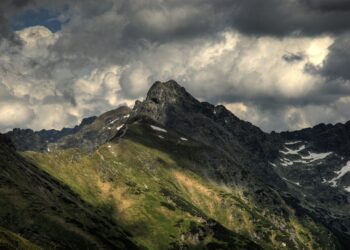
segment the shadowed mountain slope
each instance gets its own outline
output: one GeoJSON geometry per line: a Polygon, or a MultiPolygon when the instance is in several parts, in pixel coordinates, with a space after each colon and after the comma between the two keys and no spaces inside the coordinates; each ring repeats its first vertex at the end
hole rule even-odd
{"type": "MultiPolygon", "coordinates": [[[[7,229],[0,234],[0,246],[3,244],[10,249],[14,246],[18,245],[22,240],[13,234],[16,233],[45,249],[138,249],[136,245],[129,239],[130,235],[119,227],[114,220],[105,212],[103,207],[99,209],[93,207],[84,201],[65,184],[59,182],[56,178],[49,175],[16,153],[13,146],[6,137],[0,134],[0,226],[7,229]],[[1,238],[6,237],[7,243],[1,238]],[[7,230],[13,231],[13,233],[5,231],[7,230]]],[[[28,246],[24,249],[30,249],[30,244],[23,241],[28,246]]]]}

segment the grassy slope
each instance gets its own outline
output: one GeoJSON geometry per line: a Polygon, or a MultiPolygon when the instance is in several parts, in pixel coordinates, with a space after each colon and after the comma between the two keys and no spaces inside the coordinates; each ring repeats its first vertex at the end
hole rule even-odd
{"type": "Polygon", "coordinates": [[[56,151],[49,153],[26,152],[25,156],[35,162],[44,170],[69,186],[87,202],[106,213],[110,214],[129,231],[133,234],[133,238],[139,243],[151,249],[168,249],[172,247],[176,249],[183,245],[196,249],[201,249],[205,245],[213,248],[221,246],[231,248],[227,243],[246,249],[250,246],[253,250],[255,247],[247,238],[252,240],[266,249],[279,249],[283,248],[296,249],[334,249],[333,239],[327,230],[307,217],[296,217],[293,210],[285,205],[284,210],[288,212],[283,216],[273,212],[272,208],[262,207],[246,196],[244,188],[237,187],[233,188],[220,184],[189,171],[191,165],[199,165],[191,157],[191,150],[196,150],[196,143],[189,141],[181,141],[174,133],[162,134],[166,139],[159,138],[160,133],[134,125],[128,132],[124,139],[103,145],[94,153],[87,155],[76,149],[56,151]],[[160,150],[159,144],[166,145],[176,145],[175,150],[160,150]]]}
{"type": "Polygon", "coordinates": [[[42,249],[20,236],[3,228],[0,228],[0,249],[19,250],[39,250],[42,249]]]}
{"type": "MultiPolygon", "coordinates": [[[[95,208],[83,200],[68,187],[24,159],[6,146],[0,145],[0,227],[20,235],[45,249],[98,249],[118,247],[130,249],[135,247],[118,225],[109,217],[104,218],[102,213],[98,213],[95,208]]],[[[21,240],[13,234],[2,231],[1,236],[11,236],[6,238],[1,237],[9,242],[13,239],[21,240]]],[[[2,241],[6,245],[6,241],[2,241]]]]}

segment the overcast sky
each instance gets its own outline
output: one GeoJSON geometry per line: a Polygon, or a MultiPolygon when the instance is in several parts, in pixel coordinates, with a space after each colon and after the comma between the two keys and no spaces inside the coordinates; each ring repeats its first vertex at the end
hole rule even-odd
{"type": "Polygon", "coordinates": [[[38,129],[59,128],[76,125],[84,117],[96,115],[122,105],[133,106],[135,99],[142,99],[153,82],[174,79],[196,97],[214,104],[223,104],[240,118],[249,121],[267,131],[295,130],[321,123],[335,123],[350,120],[350,0],[156,0],[82,0],[78,1],[18,0],[0,0],[0,131],[4,132],[15,127],[38,129]]]}

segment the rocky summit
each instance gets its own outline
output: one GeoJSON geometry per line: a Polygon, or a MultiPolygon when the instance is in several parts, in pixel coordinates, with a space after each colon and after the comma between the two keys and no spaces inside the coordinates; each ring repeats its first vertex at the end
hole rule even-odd
{"type": "Polygon", "coordinates": [[[166,82],[154,82],[143,101],[137,101],[133,108],[121,107],[98,116],[84,119],[81,124],[72,129],[37,131],[16,129],[0,137],[0,247],[13,249],[349,249],[350,243],[350,124],[320,125],[299,131],[276,133],[266,133],[250,123],[240,119],[221,105],[216,106],[196,99],[174,80],[166,82]]]}

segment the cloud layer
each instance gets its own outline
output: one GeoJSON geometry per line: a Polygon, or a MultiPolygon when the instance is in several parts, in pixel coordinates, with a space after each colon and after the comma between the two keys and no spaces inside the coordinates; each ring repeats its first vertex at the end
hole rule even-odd
{"type": "Polygon", "coordinates": [[[321,122],[334,122],[350,120],[350,113],[346,107],[350,104],[349,71],[346,67],[350,61],[350,8],[347,0],[293,0],[279,1],[275,0],[259,1],[228,0],[208,1],[201,0],[189,1],[136,0],[122,1],[60,1],[58,5],[45,1],[15,1],[5,0],[0,5],[0,21],[8,24],[19,15],[29,10],[47,9],[60,13],[56,18],[63,28],[55,33],[43,26],[28,27],[18,31],[12,31],[5,25],[0,30],[0,130],[5,131],[14,127],[39,129],[72,126],[84,117],[98,114],[123,104],[132,105],[135,99],[144,97],[151,84],[157,80],[175,79],[201,100],[224,104],[240,117],[262,127],[265,131],[303,128],[321,122]]]}

